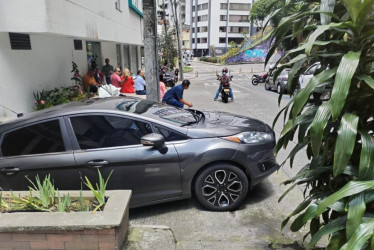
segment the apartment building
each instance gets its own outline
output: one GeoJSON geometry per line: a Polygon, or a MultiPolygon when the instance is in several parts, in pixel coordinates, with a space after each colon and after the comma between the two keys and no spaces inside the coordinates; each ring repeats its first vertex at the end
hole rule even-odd
{"type": "MultiPolygon", "coordinates": [[[[112,66],[127,67],[134,73],[141,65],[141,47],[143,43],[143,17],[141,0],[115,0],[111,1],[99,0],[32,0],[18,0],[16,1],[0,1],[0,66],[2,78],[0,82],[0,104],[18,112],[26,113],[32,111],[34,102],[33,92],[68,86],[72,84],[71,77],[72,61],[76,62],[82,75],[86,73],[93,60],[100,66],[104,64],[105,58],[109,58],[112,66]]],[[[11,112],[0,106],[0,117],[15,116],[11,112]]]]}
{"type": "Polygon", "coordinates": [[[189,16],[190,8],[190,0],[157,0],[157,9],[158,23],[157,28],[158,34],[161,34],[165,29],[170,30],[175,30],[175,15],[177,15],[178,20],[180,29],[182,50],[185,51],[190,51],[190,20],[189,16]]]}
{"type": "Polygon", "coordinates": [[[243,33],[250,34],[251,24],[249,15],[253,0],[191,0],[190,25],[190,33],[191,47],[194,53],[194,56],[204,56],[211,55],[211,48],[214,48],[215,55],[222,55],[228,50],[230,42],[234,42],[239,45],[243,40],[245,36],[243,33]]]}

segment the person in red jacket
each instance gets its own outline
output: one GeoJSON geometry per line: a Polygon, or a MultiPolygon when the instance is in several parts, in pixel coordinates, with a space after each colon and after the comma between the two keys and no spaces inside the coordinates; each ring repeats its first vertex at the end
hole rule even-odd
{"type": "Polygon", "coordinates": [[[122,87],[120,91],[122,93],[135,93],[134,86],[134,81],[130,73],[129,69],[125,68],[124,70],[124,74],[125,75],[121,76],[121,81],[125,80],[124,81],[122,85],[122,87]]]}

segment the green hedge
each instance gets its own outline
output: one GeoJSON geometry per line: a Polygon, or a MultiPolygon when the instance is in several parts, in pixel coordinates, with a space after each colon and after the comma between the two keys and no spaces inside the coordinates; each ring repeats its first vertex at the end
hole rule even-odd
{"type": "Polygon", "coordinates": [[[208,62],[213,63],[219,63],[220,61],[218,57],[200,57],[200,61],[208,62]]]}

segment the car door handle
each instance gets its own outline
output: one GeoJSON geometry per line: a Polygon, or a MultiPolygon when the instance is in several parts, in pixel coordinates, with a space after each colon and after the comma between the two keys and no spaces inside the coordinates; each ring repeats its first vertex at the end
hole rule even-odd
{"type": "Polygon", "coordinates": [[[8,176],[13,175],[19,172],[20,170],[19,168],[13,167],[8,167],[0,169],[0,173],[4,174],[8,176]]]}
{"type": "Polygon", "coordinates": [[[109,162],[105,160],[91,160],[93,161],[88,161],[86,164],[87,167],[94,168],[99,168],[109,164],[109,162]]]}

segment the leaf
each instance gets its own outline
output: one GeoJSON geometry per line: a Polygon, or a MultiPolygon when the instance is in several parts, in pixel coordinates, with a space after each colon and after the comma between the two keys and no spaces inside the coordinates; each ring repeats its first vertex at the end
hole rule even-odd
{"type": "Polygon", "coordinates": [[[362,51],[356,52],[349,51],[348,53],[344,55],[341,61],[337,70],[333,88],[331,96],[331,107],[332,117],[334,121],[338,118],[345,103],[346,98],[350,87],[352,78],[354,74],[359,63],[360,56],[362,51]]]}
{"type": "Polygon", "coordinates": [[[359,75],[361,76],[357,76],[356,78],[362,81],[366,81],[364,82],[373,89],[374,89],[374,80],[371,76],[367,75],[359,75]]]}
{"type": "Polygon", "coordinates": [[[320,230],[313,235],[309,243],[308,248],[310,248],[316,244],[322,236],[327,235],[333,234],[334,233],[345,228],[346,218],[347,217],[343,216],[331,221],[327,224],[324,226],[320,228],[320,230]]]}
{"type": "Polygon", "coordinates": [[[287,217],[282,223],[281,228],[282,231],[283,229],[288,222],[291,217],[299,213],[305,209],[311,202],[311,201],[312,200],[309,199],[305,200],[299,204],[297,208],[290,214],[287,217]]]}
{"type": "Polygon", "coordinates": [[[374,166],[374,138],[367,133],[362,132],[361,135],[362,146],[360,158],[359,171],[359,179],[362,180],[368,179],[372,179],[374,178],[373,174],[374,166]]]}
{"type": "Polygon", "coordinates": [[[310,95],[314,88],[320,84],[326,81],[335,75],[336,71],[336,69],[329,69],[331,70],[327,70],[323,71],[317,75],[313,76],[313,77],[309,82],[306,87],[299,92],[296,96],[294,100],[294,104],[291,111],[291,118],[293,118],[297,116],[302,109],[309,98],[310,95]]]}
{"type": "Polygon", "coordinates": [[[306,223],[307,222],[315,217],[315,215],[314,217],[317,207],[317,205],[315,204],[311,204],[305,212],[297,217],[291,225],[290,227],[291,231],[295,232],[301,229],[306,223]]]}
{"type": "Polygon", "coordinates": [[[341,174],[347,166],[351,156],[355,145],[355,141],[357,133],[357,128],[359,117],[350,113],[346,113],[343,117],[338,132],[337,140],[335,146],[334,153],[334,157],[333,172],[334,176],[341,174]]]}
{"type": "Polygon", "coordinates": [[[352,197],[351,198],[349,202],[349,207],[347,216],[346,231],[346,236],[349,240],[355,231],[359,226],[361,224],[363,215],[366,209],[366,205],[364,201],[364,196],[365,198],[364,192],[362,192],[352,197]]]}
{"type": "Polygon", "coordinates": [[[341,249],[341,250],[360,249],[361,249],[368,240],[373,235],[374,229],[374,219],[371,219],[361,224],[356,230],[352,236],[346,244],[345,243],[341,249]]]}
{"type": "Polygon", "coordinates": [[[373,7],[373,1],[371,0],[344,0],[348,8],[349,13],[352,19],[354,25],[358,27],[360,31],[367,18],[373,16],[369,14],[372,11],[373,7]]]}
{"type": "Polygon", "coordinates": [[[342,198],[356,194],[364,191],[368,189],[373,189],[374,187],[374,181],[350,181],[339,190],[331,195],[320,202],[315,212],[315,216],[318,216],[322,214],[326,208],[342,198]]]}
{"type": "Polygon", "coordinates": [[[330,106],[329,102],[324,102],[318,109],[310,128],[311,145],[314,157],[319,155],[319,153],[322,141],[323,133],[326,126],[331,115],[330,106]]]}
{"type": "Polygon", "coordinates": [[[317,29],[310,35],[306,44],[305,53],[308,55],[310,55],[310,53],[315,41],[316,41],[317,37],[324,33],[327,30],[333,27],[340,27],[344,25],[343,23],[329,23],[331,24],[317,26],[317,29]]]}
{"type": "Polygon", "coordinates": [[[293,65],[288,75],[287,84],[286,89],[287,87],[287,92],[291,95],[292,95],[296,87],[296,84],[295,86],[291,86],[291,84],[294,79],[295,75],[299,72],[302,67],[304,63],[307,59],[306,57],[302,57],[300,60],[293,64],[293,65]]]}

